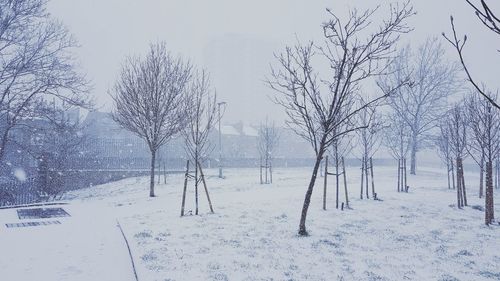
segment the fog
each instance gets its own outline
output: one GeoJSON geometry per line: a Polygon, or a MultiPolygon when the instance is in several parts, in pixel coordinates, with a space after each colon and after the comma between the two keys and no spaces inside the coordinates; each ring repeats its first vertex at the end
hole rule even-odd
{"type": "MultiPolygon", "coordinates": [[[[93,84],[93,95],[100,110],[109,111],[112,106],[108,91],[117,77],[121,64],[128,55],[144,54],[150,42],[165,41],[170,51],[191,60],[196,65],[207,69],[211,74],[213,85],[217,90],[218,99],[228,102],[225,122],[236,122],[257,123],[267,116],[280,122],[284,119],[283,111],[270,100],[274,93],[263,83],[269,71],[269,64],[273,62],[273,53],[278,52],[298,39],[302,41],[311,40],[321,41],[321,23],[329,18],[324,9],[328,7],[335,11],[347,11],[348,7],[366,8],[366,1],[322,1],[276,0],[235,1],[229,0],[197,1],[149,0],[136,1],[124,0],[98,1],[94,0],[54,0],[49,3],[49,11],[69,28],[81,45],[76,54],[84,71],[93,84]]],[[[441,35],[442,31],[450,33],[449,15],[454,14],[459,34],[467,33],[469,39],[465,53],[473,75],[493,89],[499,88],[498,75],[489,67],[500,64],[500,60],[495,47],[500,43],[491,32],[481,24],[465,1],[446,0],[442,1],[420,0],[412,2],[418,14],[410,21],[415,30],[402,38],[402,44],[409,42],[416,47],[428,37],[435,37],[445,45],[450,59],[456,60],[456,55],[441,35]]],[[[382,4],[380,14],[385,14],[387,1],[371,1],[370,7],[382,4]]]]}

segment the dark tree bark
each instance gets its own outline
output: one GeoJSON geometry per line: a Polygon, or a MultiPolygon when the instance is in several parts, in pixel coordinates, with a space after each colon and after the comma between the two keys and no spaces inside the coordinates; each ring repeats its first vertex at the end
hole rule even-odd
{"type": "Polygon", "coordinates": [[[373,161],[371,157],[370,159],[370,173],[371,179],[372,193],[372,197],[375,199],[377,199],[375,193],[376,195],[375,188],[374,178],[373,165],[373,161]]]}
{"type": "Polygon", "coordinates": [[[323,210],[326,210],[326,205],[327,187],[328,169],[328,156],[325,157],[324,166],[324,181],[323,198],[323,210]]]}
{"type": "Polygon", "coordinates": [[[198,215],[199,206],[198,203],[198,187],[199,181],[198,172],[199,168],[198,155],[196,152],[194,157],[195,169],[195,177],[194,175],[195,183],[195,215],[198,215]]]}
{"type": "Polygon", "coordinates": [[[483,196],[483,192],[484,174],[485,173],[484,166],[484,158],[483,156],[481,160],[480,171],[479,194],[479,198],[482,198],[483,196]]]}
{"type": "Polygon", "coordinates": [[[151,151],[151,157],[150,176],[150,189],[149,196],[151,197],[155,197],[154,187],[155,185],[155,173],[156,155],[156,151],[151,151]]]}
{"type": "Polygon", "coordinates": [[[200,170],[201,178],[204,188],[207,198],[207,200],[209,204],[209,206],[211,213],[215,213],[214,212],[211,199],[210,198],[207,186],[205,179],[205,177],[200,163],[198,163],[198,166],[200,170]]]}
{"type": "Polygon", "coordinates": [[[336,158],[335,156],[335,168],[336,186],[336,209],[340,208],[339,207],[339,170],[339,165],[338,148],[336,147],[334,148],[338,151],[335,152],[337,156],[336,158]]]}
{"type": "Polygon", "coordinates": [[[398,159],[398,177],[397,188],[397,192],[399,192],[401,191],[402,183],[402,159],[398,159]]]}
{"type": "MultiPolygon", "coordinates": [[[[416,144],[413,144],[411,148],[410,161],[410,174],[412,175],[416,175],[417,152],[417,148],[416,144]]],[[[414,143],[416,140],[416,138],[414,138],[414,143]]]]}
{"type": "Polygon", "coordinates": [[[462,186],[461,175],[461,173],[460,162],[459,158],[456,159],[457,165],[457,204],[458,208],[462,208],[463,206],[462,186]]]}
{"type": "Polygon", "coordinates": [[[453,161],[449,161],[451,162],[451,168],[452,182],[452,186],[454,190],[456,188],[455,179],[455,166],[453,161]]]}
{"type": "Polygon", "coordinates": [[[493,166],[491,161],[486,162],[486,186],[485,207],[485,224],[488,225],[492,224],[494,221],[494,207],[493,186],[493,171],[492,166],[493,166]]]}
{"type": "Polygon", "coordinates": [[[343,177],[344,186],[345,198],[346,207],[349,208],[349,199],[347,185],[347,179],[345,166],[344,157],[341,158],[342,163],[343,177]]]}
{"type": "Polygon", "coordinates": [[[360,187],[361,185],[360,194],[360,199],[363,199],[363,195],[364,179],[364,168],[365,163],[363,159],[362,158],[361,165],[362,163],[361,170],[361,182],[360,187]]]}
{"type": "Polygon", "coordinates": [[[461,185],[463,196],[463,198],[464,206],[468,206],[467,199],[466,190],[465,179],[463,165],[463,161],[460,157],[461,174],[462,186],[461,185]]]}
{"type": "Polygon", "coordinates": [[[186,165],[185,177],[184,181],[182,198],[181,211],[181,217],[184,216],[185,204],[186,195],[187,191],[187,185],[189,174],[189,160],[187,160],[186,165]]]}
{"type": "MultiPolygon", "coordinates": [[[[305,223],[306,222],[307,214],[314,186],[317,176],[317,174],[324,151],[320,151],[316,159],[316,160],[311,177],[306,193],[302,210],[301,215],[299,226],[299,230],[298,234],[302,236],[307,236],[308,234],[305,223]]],[[[326,179],[326,174],[325,177],[326,179]]]]}

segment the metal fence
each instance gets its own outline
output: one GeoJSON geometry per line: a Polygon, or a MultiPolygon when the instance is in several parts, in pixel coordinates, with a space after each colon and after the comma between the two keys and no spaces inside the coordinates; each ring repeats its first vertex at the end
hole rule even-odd
{"type": "Polygon", "coordinates": [[[27,180],[21,181],[13,179],[3,180],[0,183],[0,207],[4,206],[28,204],[42,201],[46,198],[39,190],[36,178],[28,178],[27,180]]]}

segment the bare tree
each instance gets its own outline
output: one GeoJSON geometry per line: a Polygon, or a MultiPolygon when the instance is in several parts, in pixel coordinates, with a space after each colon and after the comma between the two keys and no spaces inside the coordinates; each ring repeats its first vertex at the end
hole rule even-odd
{"type": "Polygon", "coordinates": [[[492,31],[498,35],[500,35],[500,18],[496,15],[495,14],[486,2],[485,0],[480,0],[481,6],[478,5],[473,3],[469,0],[465,1],[472,7],[475,12],[475,14],[484,25],[492,31]]]}
{"type": "Polygon", "coordinates": [[[447,168],[447,175],[448,189],[455,188],[455,176],[454,174],[455,170],[453,157],[451,149],[451,141],[446,121],[441,121],[439,125],[439,135],[436,139],[436,146],[438,150],[438,154],[446,166],[447,168]],[[451,176],[451,181],[450,179],[451,176]]]}
{"type": "MultiPolygon", "coordinates": [[[[362,175],[364,172],[364,176],[361,177],[361,186],[363,186],[363,177],[365,180],[365,184],[366,198],[369,199],[369,172],[373,171],[372,158],[380,146],[381,142],[381,133],[383,128],[382,124],[381,117],[376,111],[376,105],[368,106],[364,106],[366,103],[362,97],[360,100],[360,107],[364,108],[358,113],[357,124],[363,128],[356,131],[357,137],[358,147],[360,151],[362,164],[362,175]]],[[[371,179],[372,193],[372,198],[376,199],[374,180],[372,175],[371,179]]],[[[360,198],[363,199],[363,191],[361,188],[360,198]]]]}
{"type": "Polygon", "coordinates": [[[397,191],[400,192],[407,190],[406,173],[406,165],[405,165],[408,154],[411,147],[411,132],[409,127],[405,121],[401,117],[401,115],[394,112],[387,116],[387,120],[390,125],[384,128],[384,135],[383,142],[386,147],[393,158],[398,161],[398,180],[397,191]]]}
{"type": "MultiPolygon", "coordinates": [[[[452,29],[452,37],[447,36],[443,31],[442,36],[451,44],[457,53],[461,64],[466,75],[467,79],[476,90],[485,98],[498,110],[500,110],[500,106],[497,100],[489,95],[479,84],[473,77],[465,61],[464,50],[467,40],[467,35],[464,35],[462,39],[459,39],[456,29],[453,16],[450,16],[450,21],[452,29]]],[[[500,35],[500,21],[499,19],[484,0],[481,0],[481,8],[471,2],[473,1],[465,0],[474,10],[476,15],[484,25],[494,32],[495,34],[500,35]]]]}
{"type": "Polygon", "coordinates": [[[400,80],[409,76],[414,86],[402,88],[398,95],[392,95],[388,102],[392,108],[409,127],[411,132],[410,169],[410,174],[416,174],[417,164],[417,152],[432,140],[431,131],[437,126],[437,122],[445,111],[447,102],[447,97],[458,89],[458,68],[456,64],[446,61],[444,54],[444,50],[436,38],[430,38],[420,47],[417,52],[413,52],[409,46],[402,50],[398,59],[396,66],[397,67],[393,74],[386,77],[382,82],[386,87],[392,85],[400,83],[400,80]]]}
{"type": "MultiPolygon", "coordinates": [[[[211,212],[213,212],[213,210],[201,164],[207,157],[214,147],[209,143],[209,136],[217,121],[217,108],[216,95],[211,93],[210,82],[209,75],[204,71],[196,72],[192,82],[188,88],[188,96],[184,108],[186,111],[186,117],[187,124],[182,132],[185,143],[186,152],[194,163],[195,199],[195,214],[198,215],[199,208],[198,199],[198,185],[202,180],[211,212]]],[[[183,199],[181,212],[181,216],[184,215],[184,211],[186,187],[185,184],[183,194],[183,199]]]]}
{"type": "Polygon", "coordinates": [[[273,122],[270,123],[266,117],[265,123],[261,124],[259,128],[258,145],[258,149],[260,156],[261,161],[260,165],[261,175],[261,184],[264,183],[268,184],[272,182],[272,165],[274,154],[279,142],[279,133],[277,128],[273,122]],[[262,170],[263,166],[265,170],[265,181],[262,180],[262,170]]]}
{"type": "Polygon", "coordinates": [[[321,161],[327,148],[339,137],[360,128],[353,123],[354,119],[363,108],[371,105],[386,97],[392,90],[387,91],[382,95],[369,101],[363,107],[349,106],[359,94],[359,88],[361,83],[369,78],[384,74],[394,52],[394,47],[401,34],[407,33],[411,30],[406,24],[406,20],[414,13],[408,2],[401,6],[397,4],[390,7],[390,14],[375,31],[369,32],[374,26],[372,19],[378,8],[361,12],[354,10],[350,11],[347,21],[343,21],[327,8],[327,12],[332,19],[322,24],[325,41],[324,47],[316,47],[312,42],[305,45],[298,44],[293,47],[286,47],[285,52],[275,56],[280,66],[272,67],[271,74],[272,80],[268,80],[269,86],[280,94],[275,100],[283,106],[288,116],[287,124],[294,132],[308,141],[314,150],[316,158],[310,181],[305,196],[299,227],[299,235],[308,235],[305,223],[312,193],[321,161]],[[317,59],[325,59],[331,71],[327,78],[320,78],[312,60],[317,59]]]}
{"type": "Polygon", "coordinates": [[[485,166],[485,155],[486,157],[485,148],[487,135],[488,128],[485,128],[482,118],[484,117],[482,110],[483,105],[481,103],[483,99],[477,97],[473,94],[472,94],[465,98],[464,102],[468,121],[467,123],[469,136],[468,137],[469,140],[467,148],[468,153],[479,167],[480,172],[479,193],[478,191],[479,198],[483,198],[483,189],[485,166]]]}
{"type": "Polygon", "coordinates": [[[47,0],[0,0],[0,123],[4,123],[0,128],[0,160],[5,155],[6,147],[10,139],[10,132],[17,127],[22,119],[32,115],[37,104],[45,100],[53,99],[77,106],[90,107],[87,82],[83,75],[78,73],[74,58],[71,52],[77,45],[75,40],[64,26],[50,17],[46,10],[47,0]]]}
{"type": "Polygon", "coordinates": [[[467,137],[467,130],[465,110],[462,104],[455,104],[448,114],[446,130],[448,131],[447,133],[450,137],[450,147],[451,151],[454,156],[456,163],[457,197],[457,204],[458,208],[462,208],[463,206],[467,206],[466,188],[465,185],[463,165],[463,160],[466,155],[467,137]]]}
{"type": "Polygon", "coordinates": [[[144,58],[134,57],[129,57],[122,68],[121,73],[112,90],[112,97],[114,101],[113,119],[124,128],[130,131],[146,141],[151,153],[150,196],[155,197],[154,188],[155,156],[159,148],[166,143],[185,126],[186,109],[184,105],[185,91],[191,76],[191,65],[180,58],[175,58],[167,52],[165,43],[150,44],[150,50],[144,58]]]}
{"type": "MultiPolygon", "coordinates": [[[[345,134],[335,139],[328,150],[330,158],[333,163],[335,170],[333,174],[335,177],[335,192],[336,194],[335,199],[336,203],[335,205],[337,210],[339,207],[339,194],[340,176],[343,176],[344,186],[345,206],[349,209],[349,201],[347,185],[346,179],[345,162],[345,157],[353,150],[354,146],[354,136],[351,134],[345,134]],[[342,171],[339,169],[342,168],[342,171]]],[[[326,209],[326,187],[325,185],[323,197],[323,209],[327,210],[326,209]]],[[[327,177],[328,173],[324,176],[327,177]]],[[[327,165],[329,164],[325,163],[327,165]]]]}
{"type": "MultiPolygon", "coordinates": [[[[468,116],[469,140],[470,154],[480,167],[480,187],[479,196],[482,197],[483,189],[483,175],[486,171],[486,185],[485,208],[485,223],[488,225],[493,223],[494,216],[493,193],[493,163],[500,150],[500,111],[493,109],[493,105],[486,99],[478,93],[473,93],[465,100],[468,116]]],[[[494,94],[489,96],[496,98],[494,94]]]]}

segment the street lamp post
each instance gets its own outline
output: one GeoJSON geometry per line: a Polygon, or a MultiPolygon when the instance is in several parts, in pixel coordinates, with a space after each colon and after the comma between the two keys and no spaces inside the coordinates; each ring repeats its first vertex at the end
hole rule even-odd
{"type": "Polygon", "coordinates": [[[226,102],[219,102],[218,104],[217,102],[218,108],[218,118],[219,136],[219,178],[223,178],[222,165],[222,142],[221,123],[221,105],[226,105],[226,102]]]}

